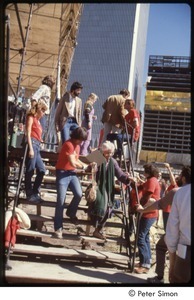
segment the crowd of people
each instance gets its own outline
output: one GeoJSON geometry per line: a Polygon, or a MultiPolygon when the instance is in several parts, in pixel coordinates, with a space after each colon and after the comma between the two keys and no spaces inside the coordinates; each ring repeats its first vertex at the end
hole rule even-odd
{"type": "MultiPolygon", "coordinates": [[[[122,170],[115,158],[115,147],[113,140],[117,139],[117,154],[121,156],[123,130],[127,127],[132,146],[139,140],[141,122],[139,113],[135,107],[135,101],[131,99],[129,90],[123,89],[119,94],[109,96],[102,106],[104,110],[102,117],[103,129],[99,145],[100,150],[105,159],[102,164],[96,167],[96,180],[98,188],[95,202],[89,205],[88,213],[94,227],[93,236],[100,239],[106,239],[103,231],[107,220],[111,216],[115,201],[115,179],[129,187],[129,191],[134,192],[134,186],[137,186],[138,193],[134,208],[135,214],[140,214],[139,228],[137,240],[139,260],[135,267],[135,272],[139,274],[148,273],[152,263],[152,258],[150,244],[150,229],[158,219],[158,210],[163,209],[164,234],[159,240],[156,246],[156,277],[147,279],[152,283],[163,283],[165,260],[165,254],[169,252],[170,260],[169,281],[173,283],[180,282],[190,282],[190,247],[191,243],[190,220],[190,167],[184,167],[179,177],[175,178],[169,164],[163,164],[169,170],[170,184],[165,183],[160,180],[160,169],[153,163],[144,164],[144,179],[138,183],[132,175],[122,170]]],[[[92,134],[92,125],[96,118],[94,110],[94,105],[98,98],[97,94],[91,93],[85,102],[82,115],[82,101],[80,97],[83,86],[78,82],[74,82],[71,86],[70,91],[66,92],[60,100],[56,110],[55,119],[55,124],[58,140],[58,158],[56,166],[56,183],[57,197],[54,221],[54,237],[63,238],[63,212],[65,205],[67,188],[72,191],[73,197],[65,213],[73,224],[79,223],[76,213],[82,197],[82,188],[76,170],[89,170],[91,166],[84,163],[80,160],[80,155],[86,155],[92,151],[90,147],[92,134]]],[[[28,151],[26,161],[25,186],[27,200],[37,203],[43,201],[40,192],[41,185],[45,172],[45,167],[40,154],[40,145],[43,140],[43,134],[44,122],[41,121],[50,108],[50,93],[55,81],[48,75],[43,81],[39,91],[33,95],[31,109],[27,112],[26,125],[26,142],[28,146],[28,151]],[[36,169],[36,176],[32,183],[32,177],[36,169]]]]}

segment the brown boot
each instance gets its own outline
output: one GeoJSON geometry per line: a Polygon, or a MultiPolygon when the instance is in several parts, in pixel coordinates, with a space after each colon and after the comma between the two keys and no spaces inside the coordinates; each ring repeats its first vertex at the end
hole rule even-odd
{"type": "Polygon", "coordinates": [[[135,273],[142,274],[147,274],[149,271],[149,269],[144,267],[138,267],[134,269],[135,273]]]}
{"type": "Polygon", "coordinates": [[[102,234],[101,234],[97,228],[96,228],[94,232],[93,231],[93,236],[97,238],[105,240],[107,238],[102,234]]]}

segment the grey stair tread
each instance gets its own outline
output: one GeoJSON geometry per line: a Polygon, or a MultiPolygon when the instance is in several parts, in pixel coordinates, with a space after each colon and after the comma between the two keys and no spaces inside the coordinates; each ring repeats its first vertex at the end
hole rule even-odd
{"type": "MultiPolygon", "coordinates": [[[[38,237],[42,238],[46,237],[49,238],[53,238],[53,233],[55,232],[42,232],[34,230],[26,229],[18,229],[17,231],[17,235],[23,236],[34,237],[38,237]]],[[[66,233],[64,234],[63,232],[63,238],[67,240],[81,240],[80,236],[74,234],[66,233]]]]}
{"type": "MultiPolygon", "coordinates": [[[[28,214],[29,218],[32,220],[39,222],[51,222],[49,221],[53,222],[54,221],[54,217],[41,215],[28,214]]],[[[125,227],[123,223],[111,222],[107,222],[106,224],[106,228],[107,227],[124,228],[125,227]]],[[[88,220],[79,219],[79,224],[82,225],[92,225],[92,223],[88,220]]],[[[66,223],[70,223],[69,218],[63,218],[63,222],[66,223]]]]}
{"type": "Polygon", "coordinates": [[[113,238],[109,237],[105,239],[107,240],[103,240],[92,236],[85,236],[81,235],[80,238],[82,241],[87,242],[93,242],[105,244],[103,243],[109,243],[126,244],[126,240],[124,240],[124,239],[120,237],[115,237],[113,238]]]}
{"type": "MultiPolygon", "coordinates": [[[[25,199],[27,198],[19,198],[19,203],[22,204],[34,205],[46,207],[56,207],[56,201],[49,201],[45,200],[39,204],[31,202],[27,200],[25,199]]],[[[79,205],[78,208],[78,210],[84,210],[86,212],[88,210],[88,206],[86,205],[79,205]]],[[[119,209],[113,209],[113,213],[118,214],[123,214],[123,211],[119,209]]],[[[67,208],[68,207],[68,203],[67,205],[63,208],[67,208]]]]}
{"type": "Polygon", "coordinates": [[[26,236],[41,237],[52,237],[52,233],[45,233],[38,231],[27,229],[18,229],[17,231],[17,235],[26,236]]]}
{"type": "Polygon", "coordinates": [[[41,194],[43,192],[44,193],[45,192],[49,194],[50,193],[54,194],[56,196],[57,191],[55,190],[57,189],[53,189],[49,188],[50,189],[42,187],[41,188],[41,194]]]}
{"type": "Polygon", "coordinates": [[[81,284],[86,286],[94,284],[106,284],[124,283],[128,285],[136,283],[145,284],[147,278],[147,274],[141,274],[129,273],[122,270],[115,269],[109,268],[96,268],[88,266],[67,264],[67,263],[54,264],[50,264],[41,262],[27,262],[14,260],[9,262],[12,267],[12,270],[6,271],[5,274],[5,278],[8,283],[31,284],[35,284],[39,285],[44,284],[58,284],[68,284],[68,286],[72,284],[81,284]]]}
{"type": "MultiPolygon", "coordinates": [[[[101,244],[108,243],[115,243],[120,245],[121,244],[125,245],[126,244],[126,240],[120,237],[109,237],[105,240],[107,241],[99,239],[92,236],[79,235],[63,233],[63,238],[67,240],[79,240],[82,242],[93,242],[101,244]]],[[[46,237],[49,238],[53,238],[53,232],[42,232],[34,230],[20,228],[20,229],[17,230],[17,235],[23,236],[34,237],[38,237],[42,238],[46,237]]]]}
{"type": "MultiPolygon", "coordinates": [[[[44,200],[44,202],[39,203],[41,204],[34,203],[25,199],[26,198],[19,198],[19,203],[22,204],[34,205],[46,207],[54,207],[55,209],[56,205],[56,201],[50,201],[44,200]]],[[[88,206],[84,205],[79,205],[78,208],[78,210],[82,210],[86,211],[88,208],[88,206]]],[[[68,207],[68,203],[67,206],[66,204],[64,208],[67,208],[68,207]]]]}
{"type": "Polygon", "coordinates": [[[13,253],[17,252],[18,253],[32,254],[41,255],[47,255],[56,256],[67,257],[76,258],[81,259],[79,258],[90,259],[113,260],[121,260],[128,261],[128,256],[126,255],[114,253],[104,251],[86,250],[82,250],[68,249],[61,247],[62,248],[51,247],[47,247],[22,244],[15,244],[15,246],[13,249],[13,253]]]}
{"type": "MultiPolygon", "coordinates": [[[[56,176],[48,175],[44,175],[43,181],[41,182],[56,182],[56,176]]],[[[81,172],[76,172],[78,177],[80,176],[91,175],[91,173],[89,172],[83,172],[85,173],[81,172]]],[[[89,181],[88,182],[89,184],[89,181]]]]}

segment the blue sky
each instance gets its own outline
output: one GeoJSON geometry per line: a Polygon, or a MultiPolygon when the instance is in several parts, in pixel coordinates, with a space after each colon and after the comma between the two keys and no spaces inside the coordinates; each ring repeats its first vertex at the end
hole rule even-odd
{"type": "Polygon", "coordinates": [[[173,55],[190,55],[190,35],[191,15],[190,6],[186,4],[150,4],[150,17],[148,27],[147,45],[147,49],[150,54],[173,55]]]}
{"type": "MultiPolygon", "coordinates": [[[[143,81],[143,86],[145,83],[147,78],[149,55],[190,56],[191,38],[191,10],[189,5],[185,4],[170,4],[159,3],[155,4],[150,4],[149,20],[148,25],[147,39],[145,61],[143,81]]],[[[141,106],[144,105],[145,86],[142,91],[142,95],[141,106]]]]}
{"type": "Polygon", "coordinates": [[[147,70],[149,55],[162,55],[185,56],[190,56],[190,50],[191,42],[190,44],[191,26],[191,10],[189,5],[185,4],[165,4],[160,3],[156,4],[150,4],[150,10],[148,27],[147,40],[146,50],[145,69],[145,75],[147,74],[147,70]]]}

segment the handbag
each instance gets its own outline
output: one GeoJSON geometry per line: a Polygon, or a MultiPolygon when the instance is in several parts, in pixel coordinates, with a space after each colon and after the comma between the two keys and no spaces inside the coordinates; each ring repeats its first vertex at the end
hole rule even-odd
{"type": "Polygon", "coordinates": [[[87,187],[85,191],[85,198],[86,200],[89,204],[95,202],[97,195],[97,188],[98,188],[96,180],[96,175],[95,166],[92,166],[92,181],[87,187]]]}

